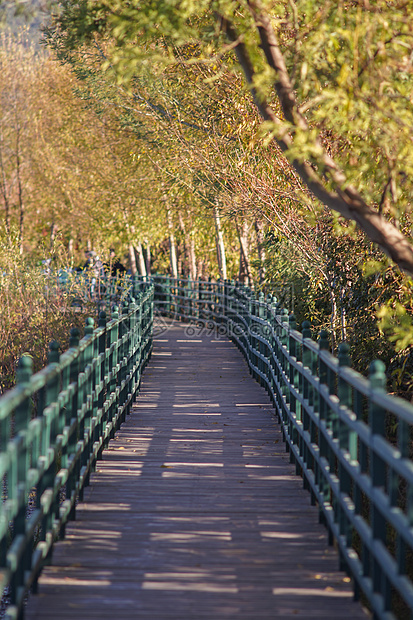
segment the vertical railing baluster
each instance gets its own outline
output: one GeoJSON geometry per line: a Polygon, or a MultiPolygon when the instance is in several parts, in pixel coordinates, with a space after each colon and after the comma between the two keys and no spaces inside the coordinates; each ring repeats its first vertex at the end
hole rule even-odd
{"type": "Polygon", "coordinates": [[[165,314],[170,317],[171,311],[171,280],[168,275],[165,279],[164,283],[165,289],[165,314]]]}
{"type": "MultiPolygon", "coordinates": [[[[284,374],[288,377],[289,373],[288,350],[288,328],[289,324],[288,313],[287,309],[283,308],[281,311],[281,334],[280,341],[281,339],[282,348],[280,351],[282,356],[281,363],[284,374]]],[[[283,375],[281,378],[282,392],[285,398],[287,405],[290,401],[290,392],[286,381],[283,375]]]]}
{"type": "MultiPolygon", "coordinates": [[[[400,459],[410,459],[411,443],[411,429],[408,423],[402,419],[398,419],[397,442],[400,455],[400,459]]],[[[404,575],[407,569],[407,551],[408,547],[403,536],[397,532],[396,541],[396,557],[399,574],[404,575]]],[[[391,505],[396,508],[399,503],[399,499],[400,487],[399,489],[400,477],[392,468],[389,483],[389,490],[391,505]]],[[[410,481],[407,481],[407,498],[412,497],[412,485],[410,481]]],[[[408,506],[409,524],[411,528],[413,525],[413,515],[408,506]]]]}
{"type": "MultiPolygon", "coordinates": [[[[16,501],[17,507],[13,521],[12,536],[12,542],[20,536],[24,536],[26,528],[26,479],[29,460],[27,428],[31,418],[32,406],[31,396],[27,396],[16,409],[14,418],[15,432],[13,443],[15,448],[10,454],[12,460],[10,469],[12,473],[8,482],[8,497],[16,501]]],[[[30,566],[30,556],[26,551],[19,559],[17,556],[17,566],[12,575],[10,586],[10,600],[12,605],[17,604],[19,589],[24,583],[24,573],[30,566]]],[[[20,358],[16,373],[16,382],[23,390],[29,388],[33,370],[33,362],[30,356],[25,355],[20,358]]]]}
{"type": "MultiPolygon", "coordinates": [[[[384,598],[385,610],[390,609],[391,603],[391,589],[390,584],[385,577],[382,569],[378,560],[373,556],[371,559],[371,573],[374,591],[382,594],[384,598]]],[[[370,450],[370,476],[373,487],[386,487],[386,464],[376,448],[372,446],[370,450]]],[[[369,423],[372,436],[378,435],[385,438],[386,428],[386,411],[372,400],[370,396],[369,403],[369,423]]],[[[379,540],[385,544],[386,540],[386,521],[375,500],[370,500],[370,516],[371,528],[373,539],[379,540]]],[[[386,379],[385,370],[385,366],[382,361],[376,360],[370,366],[370,377],[371,397],[374,393],[377,396],[385,393],[386,379]]]]}
{"type": "MultiPolygon", "coordinates": [[[[328,369],[326,364],[323,360],[321,354],[322,351],[329,351],[329,344],[327,331],[321,329],[318,342],[319,346],[318,365],[318,373],[320,385],[326,385],[329,389],[328,374],[328,369]]],[[[320,470],[319,487],[320,491],[326,503],[329,504],[331,499],[329,486],[325,477],[320,470]]],[[[328,444],[321,425],[320,423],[319,435],[320,457],[323,458],[328,458],[328,444]]],[[[319,405],[320,421],[326,423],[328,407],[324,397],[319,392],[319,405]]],[[[321,522],[325,523],[325,519],[322,510],[322,506],[320,506],[319,517],[321,522]]]]}
{"type": "MultiPolygon", "coordinates": [[[[93,343],[94,321],[92,317],[87,317],[85,323],[84,336],[89,339],[89,343],[85,348],[83,354],[83,370],[86,375],[84,381],[83,394],[83,401],[85,406],[84,423],[83,421],[84,434],[86,443],[84,451],[83,461],[82,465],[87,466],[93,450],[93,439],[94,431],[92,418],[93,412],[92,390],[93,380],[91,367],[93,360],[93,343]]],[[[84,486],[88,486],[90,481],[90,472],[89,470],[84,482],[84,486]]],[[[82,488],[81,494],[84,492],[82,488]]]]}
{"type": "MultiPolygon", "coordinates": [[[[72,394],[71,400],[69,405],[70,411],[70,417],[69,426],[71,427],[67,447],[68,455],[69,459],[75,457],[77,442],[79,437],[78,414],[78,381],[79,367],[78,350],[80,333],[78,328],[72,328],[70,332],[69,349],[73,353],[73,358],[70,363],[69,378],[72,394]]],[[[66,485],[66,496],[71,502],[72,507],[69,515],[69,519],[75,520],[76,508],[75,493],[79,472],[79,466],[77,462],[71,469],[66,485]]]]}
{"type": "MultiPolygon", "coordinates": [[[[338,396],[341,407],[345,408],[345,412],[341,414],[346,416],[352,411],[352,389],[348,382],[343,377],[341,372],[339,372],[338,381],[338,396]]],[[[350,442],[350,433],[354,433],[349,428],[345,419],[342,417],[335,420],[338,427],[335,432],[338,438],[340,449],[345,453],[349,454],[350,442]]],[[[350,547],[352,540],[352,529],[344,511],[339,502],[337,500],[335,508],[339,525],[340,534],[345,537],[347,547],[350,547]]],[[[345,495],[350,498],[351,494],[351,476],[340,459],[338,466],[338,471],[340,490],[345,495]]],[[[350,348],[348,344],[344,342],[339,345],[338,359],[340,369],[352,366],[349,354],[350,348]]],[[[345,570],[346,567],[341,556],[341,569],[345,570]]]]}

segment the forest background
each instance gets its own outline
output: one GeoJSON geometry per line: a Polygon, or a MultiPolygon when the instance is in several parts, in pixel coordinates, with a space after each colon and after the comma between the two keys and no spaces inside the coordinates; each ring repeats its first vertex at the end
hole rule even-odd
{"type": "Polygon", "coordinates": [[[84,250],[93,249],[106,261],[110,246],[135,274],[156,272],[191,278],[233,278],[278,296],[299,321],[311,320],[315,337],[322,327],[330,331],[333,351],[342,340],[349,342],[355,368],[365,374],[371,361],[379,356],[388,366],[389,390],[410,399],[413,387],[412,269],[413,93],[412,1],[358,1],[317,3],[309,0],[138,2],[66,0],[51,8],[38,2],[0,2],[3,16],[14,15],[16,7],[40,20],[41,12],[55,11],[41,43],[33,42],[31,30],[3,27],[0,37],[0,201],[3,210],[0,246],[0,324],[1,390],[11,386],[16,360],[24,351],[33,354],[37,368],[44,363],[48,340],[56,336],[65,347],[68,324],[80,318],[71,310],[70,299],[55,286],[45,286],[44,260],[52,259],[52,274],[84,264],[84,250]]]}

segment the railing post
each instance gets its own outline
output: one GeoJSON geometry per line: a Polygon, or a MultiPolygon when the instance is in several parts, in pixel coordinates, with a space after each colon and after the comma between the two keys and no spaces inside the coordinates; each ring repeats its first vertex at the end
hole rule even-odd
{"type": "Polygon", "coordinates": [[[233,300],[234,284],[233,280],[225,280],[224,299],[224,313],[226,317],[227,333],[227,337],[230,338],[233,336],[234,328],[234,321],[233,300]]]}
{"type": "MultiPolygon", "coordinates": [[[[351,387],[339,372],[338,381],[338,397],[341,405],[350,410],[352,406],[352,392],[351,387]]],[[[335,419],[334,437],[338,437],[340,447],[348,452],[349,449],[349,430],[347,425],[335,419]]],[[[351,366],[351,359],[349,355],[350,348],[347,343],[343,342],[338,346],[338,359],[340,368],[349,367],[351,366]]]]}
{"type": "MultiPolygon", "coordinates": [[[[321,329],[318,342],[319,346],[318,367],[318,373],[320,385],[326,385],[330,394],[332,393],[331,377],[327,366],[319,354],[323,351],[330,351],[328,336],[328,332],[321,329]]],[[[318,485],[321,493],[324,497],[324,501],[327,505],[331,503],[331,489],[325,477],[319,472],[318,485]]],[[[324,431],[320,428],[319,438],[320,454],[320,458],[327,458],[331,465],[331,456],[325,436],[324,431]]],[[[328,405],[323,397],[318,393],[320,421],[324,421],[327,427],[329,427],[329,416],[328,405]]],[[[320,506],[319,516],[320,522],[326,523],[320,506]]],[[[330,530],[329,533],[329,544],[333,544],[333,538],[330,530]]]]}
{"type": "Polygon", "coordinates": [[[280,308],[280,318],[281,324],[280,337],[282,345],[286,347],[287,349],[288,337],[288,329],[289,325],[288,310],[285,308],[280,308]]]}
{"type": "Polygon", "coordinates": [[[51,341],[49,345],[48,360],[48,364],[57,363],[59,363],[60,357],[59,349],[60,347],[59,343],[57,341],[53,340],[54,341],[51,341]]]}
{"type": "MultiPolygon", "coordinates": [[[[254,327],[254,318],[256,315],[256,307],[255,300],[250,289],[246,286],[246,291],[248,296],[247,307],[247,318],[248,330],[247,337],[248,355],[250,364],[257,366],[257,360],[255,355],[253,352],[253,348],[255,348],[254,327]]],[[[250,372],[255,379],[259,379],[254,370],[250,368],[250,372]]]]}
{"type": "MultiPolygon", "coordinates": [[[[88,437],[87,446],[84,452],[83,464],[85,464],[90,457],[93,447],[93,441],[94,431],[92,419],[93,413],[93,407],[92,396],[94,389],[94,378],[90,370],[88,377],[85,381],[83,388],[83,402],[86,406],[83,424],[83,433],[86,429],[87,437],[88,437]]],[[[84,332],[85,337],[89,337],[90,341],[84,350],[82,363],[84,372],[92,365],[94,351],[93,340],[92,340],[94,329],[94,320],[90,317],[86,317],[84,332]]],[[[90,472],[85,479],[84,486],[89,486],[90,472]]],[[[83,499],[83,489],[81,492],[81,496],[83,499]]]]}
{"type": "Polygon", "coordinates": [[[140,291],[140,287],[141,283],[139,277],[140,276],[134,275],[132,278],[132,289],[131,293],[134,298],[136,298],[138,295],[140,291]]]}
{"type": "MultiPolygon", "coordinates": [[[[111,315],[112,326],[110,332],[110,339],[109,346],[110,346],[117,342],[119,337],[119,308],[117,305],[113,305],[111,315]]],[[[116,345],[110,358],[110,367],[111,377],[109,389],[112,394],[116,388],[117,380],[117,372],[114,371],[118,363],[118,348],[116,345]]]]}
{"type": "MultiPolygon", "coordinates": [[[[70,409],[69,426],[73,422],[75,423],[71,433],[70,433],[67,446],[67,452],[69,457],[76,453],[76,447],[78,439],[78,425],[77,421],[78,413],[78,388],[79,362],[78,350],[80,333],[78,328],[72,328],[70,332],[69,349],[73,350],[74,356],[70,364],[69,377],[70,384],[75,384],[70,405],[70,409]]],[[[75,520],[76,506],[74,495],[79,472],[79,464],[76,464],[69,475],[66,485],[66,497],[71,500],[72,506],[69,519],[75,520]]]]}
{"type": "MultiPolygon", "coordinates": [[[[280,340],[282,345],[281,352],[282,357],[281,361],[281,365],[283,370],[285,374],[289,375],[288,348],[288,331],[289,325],[288,310],[285,308],[280,308],[280,320],[281,324],[280,331],[280,340]]],[[[282,392],[286,399],[286,401],[289,405],[290,392],[282,376],[281,378],[282,392]]]]}
{"type": "Polygon", "coordinates": [[[266,318],[265,317],[265,308],[264,303],[265,305],[264,293],[260,290],[258,297],[257,306],[258,304],[258,309],[257,316],[262,319],[266,318]]]}
{"type": "MultiPolygon", "coordinates": [[[[102,330],[99,336],[99,356],[106,353],[107,341],[107,335],[106,330],[107,320],[107,316],[105,311],[101,311],[99,314],[98,325],[102,330]]],[[[100,365],[100,375],[99,379],[101,384],[101,387],[107,372],[107,362],[105,354],[101,360],[100,365]]],[[[99,392],[98,406],[100,409],[103,405],[104,399],[104,390],[102,386],[99,392]]]]}
{"type": "MultiPolygon", "coordinates": [[[[295,316],[293,314],[288,317],[288,353],[290,358],[294,358],[297,360],[298,357],[297,352],[297,344],[295,339],[290,332],[297,329],[296,320],[295,316]]],[[[299,405],[297,408],[297,404],[295,396],[290,392],[289,400],[291,412],[297,415],[297,420],[301,420],[300,410],[299,405]]],[[[297,372],[292,363],[289,362],[289,380],[290,384],[294,387],[298,387],[297,380],[297,372]]]]}
{"type": "MultiPolygon", "coordinates": [[[[340,449],[344,452],[349,452],[350,444],[350,430],[345,420],[336,417],[333,421],[333,436],[338,437],[340,449]]],[[[352,390],[350,386],[339,371],[337,393],[341,407],[345,408],[344,416],[352,409],[352,390]]],[[[350,525],[343,509],[339,506],[334,506],[334,510],[339,526],[340,534],[345,536],[347,548],[352,544],[352,531],[350,525]]],[[[349,497],[351,492],[351,476],[345,467],[339,461],[338,470],[340,490],[343,494],[349,497]]],[[[350,347],[345,341],[339,345],[338,352],[339,369],[345,368],[351,366],[351,359],[349,355],[350,347]]],[[[340,569],[345,570],[342,556],[340,553],[340,569]]],[[[357,440],[356,434],[352,431],[352,441],[357,440]]]]}
{"type": "MultiPolygon", "coordinates": [[[[323,361],[319,355],[318,364],[319,362],[318,372],[320,384],[326,384],[329,388],[328,372],[326,364],[323,361]]],[[[329,351],[330,349],[328,337],[328,332],[321,329],[318,342],[319,346],[319,351],[329,351]]],[[[327,415],[327,407],[324,399],[320,397],[320,419],[326,419],[327,415]]]]}
{"type": "MultiPolygon", "coordinates": [[[[261,322],[256,321],[255,325],[256,325],[254,332],[255,339],[254,344],[255,348],[261,355],[265,355],[265,349],[264,345],[261,341],[257,336],[264,336],[261,322]]],[[[255,302],[255,317],[263,320],[265,311],[264,302],[264,295],[261,290],[256,297],[255,302]]],[[[260,356],[256,356],[256,364],[260,372],[263,374],[266,372],[265,363],[260,356]]],[[[258,375],[257,379],[259,383],[262,387],[265,387],[265,381],[262,376],[258,375]]]]}
{"type": "Polygon", "coordinates": [[[134,376],[134,387],[133,400],[135,403],[137,396],[140,383],[142,370],[143,344],[143,317],[146,317],[145,296],[142,292],[138,297],[136,303],[136,312],[135,310],[136,318],[135,339],[134,348],[135,346],[134,357],[134,363],[135,367],[134,376]]]}
{"type": "MultiPolygon", "coordinates": [[[[97,380],[99,383],[97,410],[102,410],[104,404],[105,394],[104,379],[107,373],[108,362],[106,358],[107,336],[106,328],[107,322],[107,316],[105,311],[101,311],[99,314],[98,323],[98,327],[101,331],[98,337],[98,351],[97,380]]],[[[108,416],[107,410],[101,417],[99,425],[100,436],[104,435],[108,416]]],[[[98,459],[101,460],[103,450],[106,446],[106,442],[103,442],[98,454],[98,459]]]]}
{"type": "MultiPolygon", "coordinates": [[[[309,321],[304,321],[302,324],[302,361],[303,367],[307,368],[311,373],[313,369],[313,360],[313,356],[311,350],[306,346],[305,341],[306,339],[311,340],[312,335],[311,332],[311,325],[309,321]]],[[[312,405],[313,403],[313,390],[311,386],[307,380],[305,380],[304,375],[302,375],[301,388],[304,398],[308,400],[309,404],[312,405]]]]}
{"type": "Polygon", "coordinates": [[[80,333],[78,328],[72,328],[70,331],[69,348],[75,352],[73,359],[70,364],[70,383],[76,383],[76,389],[74,390],[70,408],[71,410],[70,420],[77,419],[78,403],[78,392],[77,385],[79,370],[78,348],[79,344],[80,333]]]}
{"type": "Polygon", "coordinates": [[[268,321],[270,325],[271,333],[270,343],[271,347],[269,354],[270,354],[270,365],[271,369],[270,386],[271,392],[270,396],[274,406],[279,405],[279,396],[276,387],[277,368],[276,361],[279,357],[278,350],[278,344],[276,334],[276,324],[277,302],[276,297],[272,297],[268,312],[268,321]]]}
{"type": "MultiPolygon", "coordinates": [[[[288,377],[290,385],[294,388],[298,388],[299,382],[298,372],[294,366],[293,361],[297,361],[298,356],[297,343],[291,332],[297,329],[295,314],[288,317],[288,364],[288,377]]],[[[301,422],[301,407],[293,393],[289,388],[288,393],[289,408],[297,422],[301,422]]],[[[303,443],[300,435],[299,434],[295,423],[291,419],[291,428],[289,429],[290,437],[292,437],[293,443],[298,446],[300,455],[305,458],[303,443]]],[[[299,474],[299,467],[297,462],[296,465],[296,473],[299,474]]],[[[307,483],[304,475],[304,483],[306,489],[307,487],[307,483]]]]}
{"type": "MultiPolygon", "coordinates": [[[[19,536],[25,534],[26,525],[25,521],[26,507],[25,499],[26,489],[26,481],[29,459],[27,440],[27,431],[32,409],[31,399],[28,395],[16,409],[15,414],[15,437],[14,442],[16,446],[11,458],[17,460],[8,468],[11,475],[8,480],[9,499],[16,499],[18,508],[16,515],[13,521],[13,541],[19,536]]],[[[17,569],[13,572],[10,587],[11,604],[15,604],[17,600],[19,587],[24,583],[24,571],[29,567],[30,557],[27,553],[18,561],[17,569]]],[[[30,356],[25,355],[20,358],[16,373],[16,383],[23,389],[29,386],[33,371],[33,362],[30,356]]]]}
{"type": "Polygon", "coordinates": [[[165,312],[167,316],[170,316],[171,310],[171,280],[168,275],[165,278],[165,312]]]}
{"type": "Polygon", "coordinates": [[[131,414],[130,413],[135,386],[136,374],[134,367],[136,358],[136,348],[138,337],[137,329],[138,329],[136,312],[137,314],[137,306],[134,298],[131,298],[128,308],[129,318],[129,331],[128,340],[127,357],[128,359],[127,374],[129,378],[126,392],[129,402],[127,408],[127,414],[131,414]]]}
{"type": "MultiPolygon", "coordinates": [[[[129,328],[128,309],[128,304],[125,300],[122,307],[122,313],[120,317],[119,330],[119,339],[121,342],[119,350],[120,354],[118,360],[120,364],[119,381],[120,387],[119,404],[122,408],[126,402],[127,394],[127,387],[125,382],[127,373],[127,349],[128,345],[124,336],[128,333],[129,328]]],[[[124,421],[126,413],[123,411],[121,422],[124,421]]]]}
{"type": "MultiPolygon", "coordinates": [[[[47,383],[45,387],[45,406],[47,407],[51,404],[57,402],[60,388],[60,377],[57,372],[47,383]]],[[[53,445],[58,434],[62,432],[64,427],[64,421],[58,410],[53,413],[53,419],[51,419],[50,430],[50,441],[53,445]]],[[[48,366],[57,369],[60,358],[59,349],[59,343],[54,340],[49,344],[48,361],[48,366]]]]}
{"type": "MultiPolygon", "coordinates": [[[[385,463],[379,454],[377,448],[370,447],[370,476],[373,487],[385,487],[386,483],[386,467],[385,463]]],[[[369,423],[373,440],[375,434],[384,438],[386,431],[385,425],[386,419],[386,411],[379,405],[369,399],[369,423]]],[[[377,395],[384,394],[386,385],[385,364],[379,360],[375,360],[370,366],[370,372],[369,377],[370,381],[371,393],[377,395]]],[[[374,539],[379,539],[384,545],[386,542],[386,521],[376,504],[376,500],[370,501],[370,515],[372,535],[374,539]]],[[[386,579],[383,585],[383,578],[384,576],[379,564],[375,558],[372,558],[372,564],[371,568],[372,572],[373,588],[375,592],[379,592],[383,594],[385,601],[385,608],[388,609],[391,603],[391,596],[390,585],[386,579]]]]}
{"type": "MultiPolygon", "coordinates": [[[[23,355],[19,360],[16,373],[16,383],[23,387],[29,384],[33,373],[33,361],[30,355],[23,355]]],[[[23,403],[16,408],[15,415],[15,435],[20,432],[26,430],[31,417],[31,402],[28,397],[23,403]]]]}
{"type": "MultiPolygon", "coordinates": [[[[302,340],[301,347],[302,351],[301,358],[303,369],[315,376],[316,372],[316,366],[314,365],[315,355],[307,345],[305,340],[311,340],[311,325],[309,321],[302,322],[302,340]]],[[[316,444],[317,438],[317,425],[307,411],[305,405],[302,412],[303,429],[309,433],[309,438],[312,445],[316,444]]],[[[311,383],[305,377],[303,372],[301,376],[300,386],[300,390],[304,398],[310,406],[314,406],[314,389],[311,383]]],[[[318,465],[317,461],[313,456],[310,450],[305,448],[307,467],[313,471],[316,479],[318,475],[318,465]]],[[[316,500],[314,492],[310,485],[305,485],[309,488],[311,495],[311,501],[314,506],[316,500]]]]}
{"type": "Polygon", "coordinates": [[[193,320],[193,302],[192,300],[193,294],[192,290],[193,286],[193,281],[189,279],[188,278],[187,285],[187,289],[188,309],[188,318],[190,321],[193,320]]]}

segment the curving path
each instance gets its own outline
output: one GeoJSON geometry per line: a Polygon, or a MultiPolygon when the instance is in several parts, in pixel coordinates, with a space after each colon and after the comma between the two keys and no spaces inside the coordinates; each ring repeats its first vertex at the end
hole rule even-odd
{"type": "Polygon", "coordinates": [[[159,323],[153,356],[144,376],[139,401],[104,455],[77,510],[77,520],[68,525],[66,539],[56,545],[52,565],[44,570],[39,583],[39,594],[29,597],[26,620],[133,620],[223,620],[229,618],[244,620],[304,618],[344,620],[368,618],[359,603],[353,603],[351,583],[339,570],[336,550],[328,546],[326,531],[318,522],[318,509],[310,505],[310,497],[291,466],[267,395],[251,377],[240,353],[230,341],[188,331],[185,326],[159,323]]]}

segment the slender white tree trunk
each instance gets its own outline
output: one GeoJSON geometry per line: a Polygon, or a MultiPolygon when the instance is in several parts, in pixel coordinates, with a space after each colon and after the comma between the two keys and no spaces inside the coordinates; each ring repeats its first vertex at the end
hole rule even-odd
{"type": "Polygon", "coordinates": [[[139,274],[142,276],[147,276],[145,260],[142,245],[139,241],[135,249],[138,259],[138,266],[139,274]]]}
{"type": "Polygon", "coordinates": [[[129,258],[131,269],[132,276],[137,275],[137,269],[135,251],[133,244],[130,244],[128,249],[129,251],[129,258]]]}
{"type": "Polygon", "coordinates": [[[195,244],[194,231],[192,230],[189,232],[181,213],[179,213],[179,221],[180,227],[184,237],[185,255],[186,260],[185,263],[185,271],[188,275],[189,279],[194,280],[196,279],[197,270],[196,267],[195,244]]]}
{"type": "Polygon", "coordinates": [[[264,281],[265,275],[265,261],[266,257],[265,250],[263,246],[264,238],[264,229],[262,221],[256,219],[254,224],[256,233],[257,250],[259,262],[259,279],[260,285],[264,281]]]}
{"type": "Polygon", "coordinates": [[[197,277],[197,267],[196,260],[195,245],[195,241],[194,232],[192,231],[190,235],[189,255],[190,259],[190,271],[189,275],[190,279],[195,280],[197,277]]]}
{"type": "Polygon", "coordinates": [[[342,286],[340,293],[340,311],[341,333],[341,338],[344,342],[347,338],[347,324],[346,311],[344,303],[344,289],[342,286]]]}
{"type": "Polygon", "coordinates": [[[246,221],[243,221],[241,228],[236,224],[240,245],[240,260],[239,279],[245,283],[243,284],[252,284],[252,275],[251,271],[249,255],[248,234],[248,225],[246,221]]]}
{"type": "Polygon", "coordinates": [[[214,215],[216,231],[216,242],[217,252],[218,266],[221,279],[227,280],[226,256],[223,235],[218,207],[216,205],[214,208],[214,215]]]}
{"type": "Polygon", "coordinates": [[[146,271],[147,275],[151,275],[151,252],[149,244],[146,241],[145,250],[145,257],[146,271]]]}
{"type": "Polygon", "coordinates": [[[173,225],[172,214],[169,208],[167,211],[169,234],[170,258],[170,262],[171,274],[173,278],[178,278],[177,256],[175,239],[173,229],[173,225]]]}
{"type": "Polygon", "coordinates": [[[330,298],[331,302],[331,315],[330,322],[331,330],[332,348],[332,352],[335,353],[336,343],[336,328],[338,312],[337,301],[336,296],[334,292],[333,287],[330,275],[328,281],[330,298]]]}

